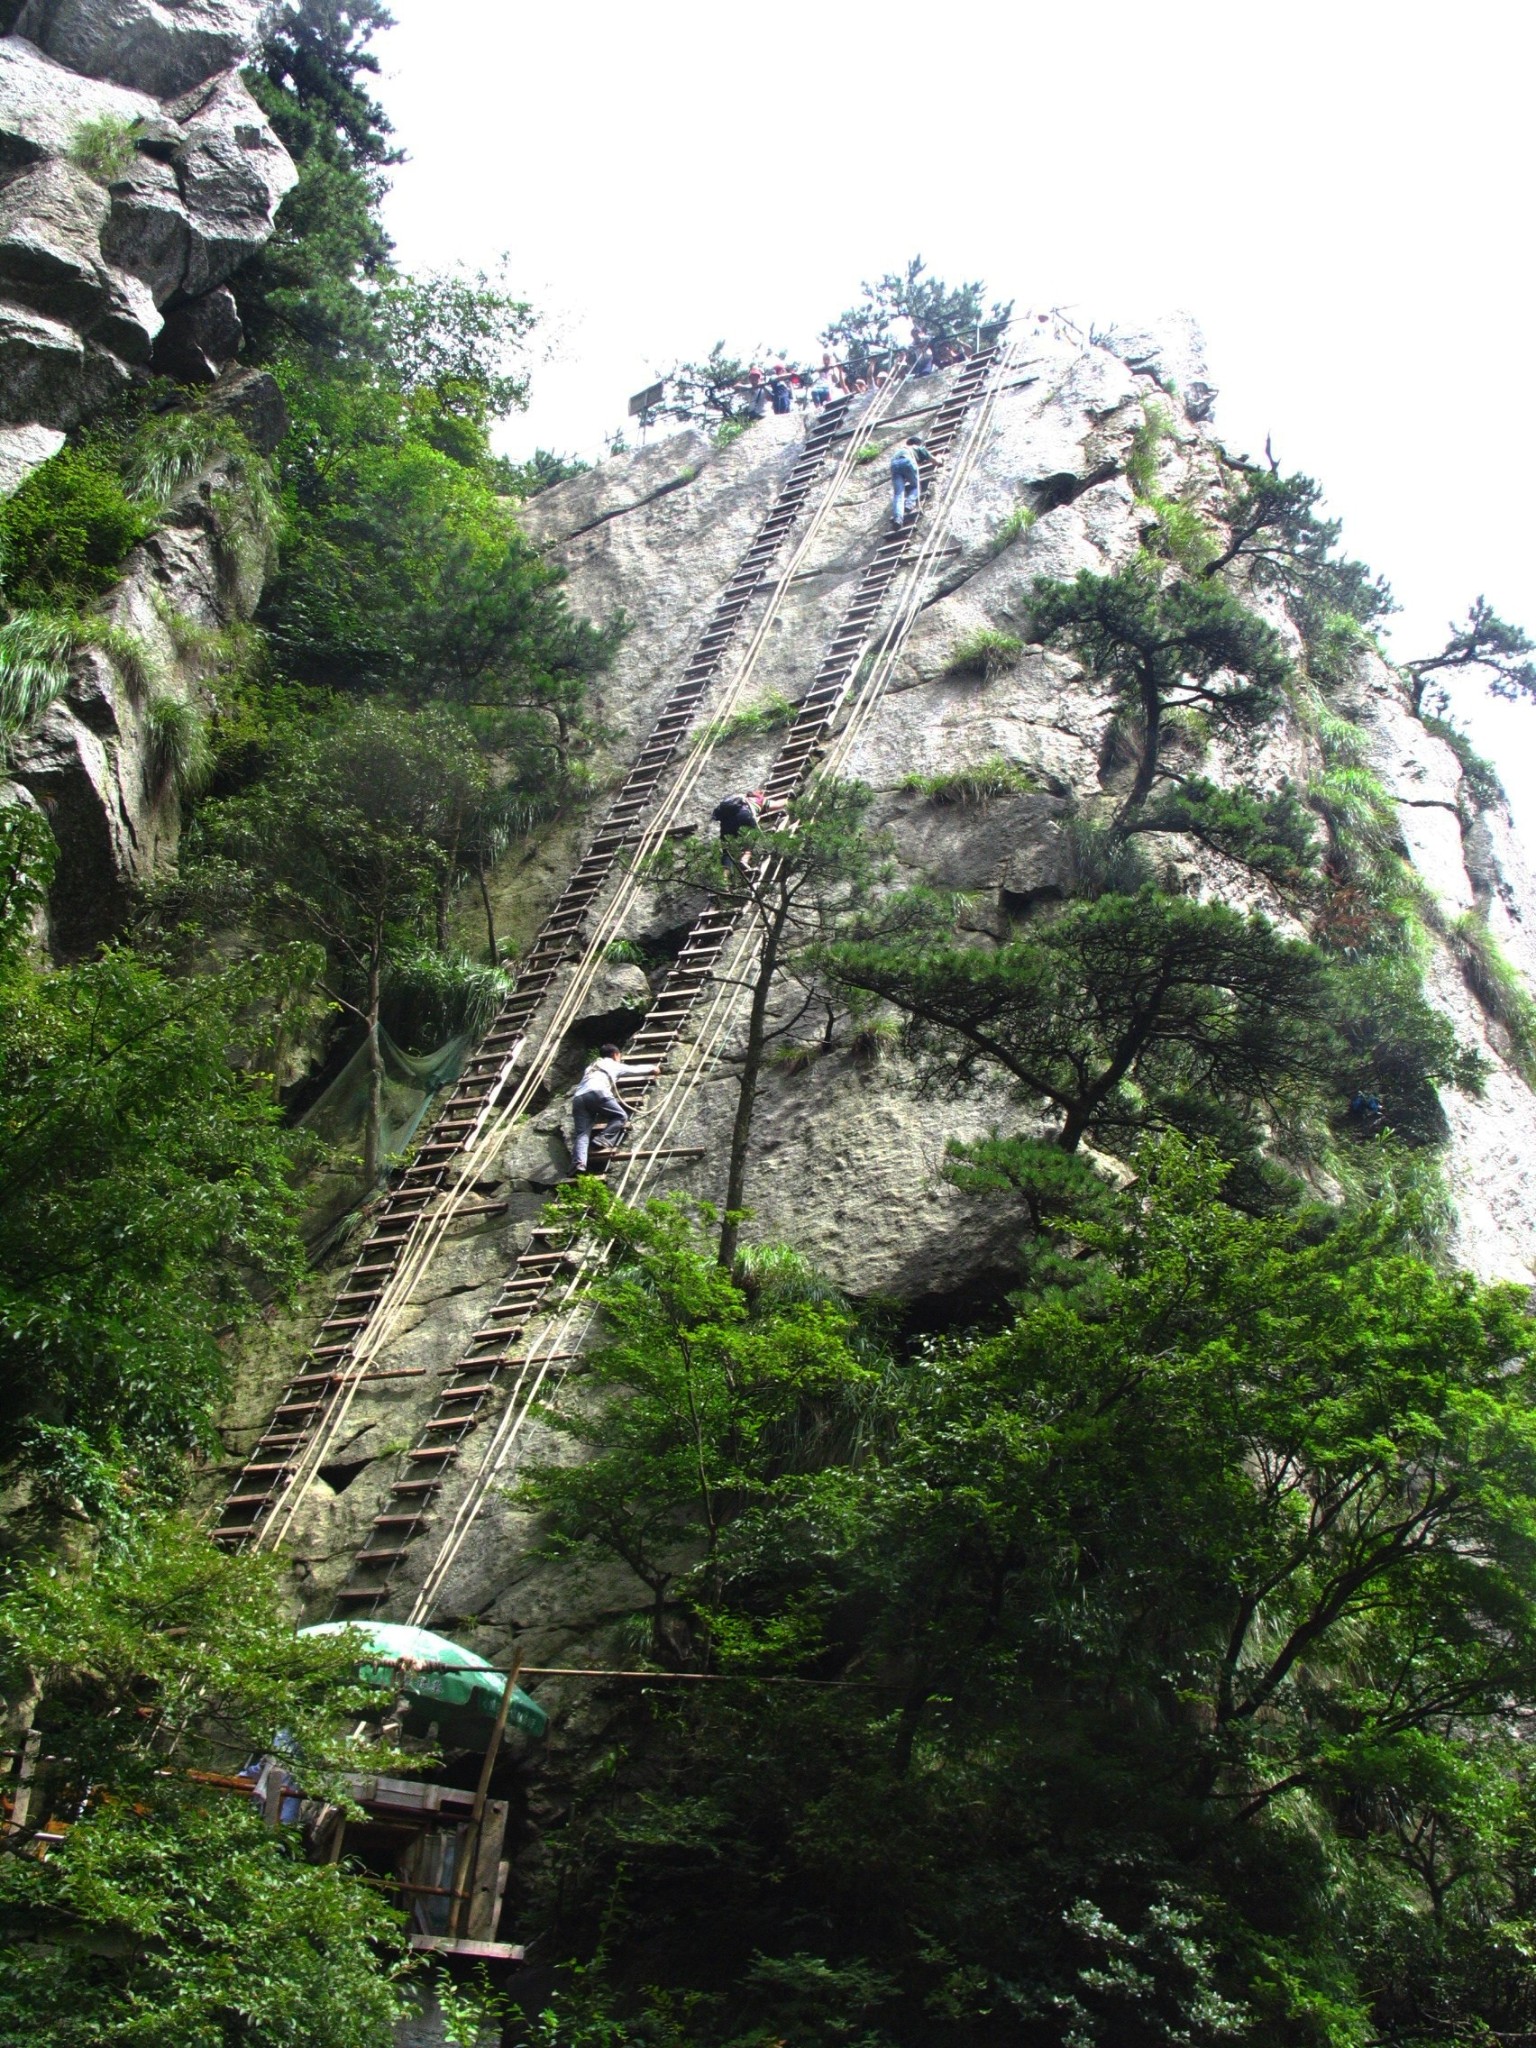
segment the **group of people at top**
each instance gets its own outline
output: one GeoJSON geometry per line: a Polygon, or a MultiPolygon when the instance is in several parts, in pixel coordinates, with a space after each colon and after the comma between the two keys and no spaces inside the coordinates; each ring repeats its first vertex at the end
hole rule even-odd
{"type": "MultiPolygon", "coordinates": [[[[881,389],[889,379],[891,369],[874,370],[871,364],[869,376],[851,374],[847,366],[836,362],[830,352],[823,352],[820,365],[812,370],[777,362],[766,372],[753,365],[744,384],[735,388],[745,391],[749,416],[758,419],[770,412],[789,414],[800,397],[818,410],[834,399],[846,395],[857,397],[881,389]]],[[[965,350],[957,343],[942,343],[918,337],[906,355],[911,376],[926,377],[964,356],[965,350]]]]}

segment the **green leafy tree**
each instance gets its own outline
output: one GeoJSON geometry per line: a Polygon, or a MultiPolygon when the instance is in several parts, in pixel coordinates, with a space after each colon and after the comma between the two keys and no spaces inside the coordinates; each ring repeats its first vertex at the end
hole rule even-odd
{"type": "MultiPolygon", "coordinates": [[[[824,1295],[757,1312],[721,1262],[702,1247],[683,1206],[660,1200],[628,1210],[598,1184],[584,1182],[560,1195],[556,1212],[590,1231],[616,1255],[615,1271],[595,1286],[610,1334],[583,1366],[584,1377],[603,1397],[594,1405],[562,1405],[547,1414],[553,1428],[584,1454],[569,1462],[544,1465],[517,1489],[516,1500],[549,1516],[551,1551],[621,1561],[646,1590],[652,1650],[669,1662],[710,1660],[715,1609],[731,1562],[762,1516],[782,1513],[805,1494],[806,1457],[797,1454],[796,1437],[814,1443],[834,1411],[868,1381],[869,1371],[849,1342],[855,1325],[847,1307],[824,1295]]],[[[784,1641],[795,1635],[795,1616],[785,1614],[770,1632],[784,1641]]]]}
{"type": "Polygon", "coordinates": [[[366,693],[388,688],[418,705],[442,698],[479,713],[488,738],[507,753],[543,750],[551,773],[564,762],[579,725],[588,681],[611,661],[621,629],[600,630],[571,614],[559,587],[561,578],[524,538],[488,474],[445,454],[413,430],[411,412],[390,389],[350,379],[293,385],[294,432],[281,460],[290,534],[280,570],[259,614],[282,670],[304,685],[366,693]]]}
{"type": "Polygon", "coordinates": [[[1522,629],[1505,622],[1480,595],[1470,608],[1465,625],[1452,628],[1446,646],[1437,653],[1408,662],[1404,667],[1411,684],[1415,713],[1431,711],[1443,717],[1448,707],[1447,678],[1468,671],[1484,680],[1493,695],[1510,700],[1536,697],[1536,645],[1522,629]]]}
{"type": "Polygon", "coordinates": [[[1123,832],[1131,827],[1161,781],[1178,779],[1163,757],[1170,713],[1197,710],[1218,731],[1237,734],[1254,730],[1272,710],[1290,670],[1277,634],[1221,585],[1202,580],[1164,580],[1140,562],[1110,577],[1083,570],[1071,584],[1041,579],[1032,598],[1032,630],[1045,645],[1064,638],[1082,658],[1093,675],[1112,684],[1136,746],[1136,775],[1117,812],[1116,827],[1123,832]]]}
{"type": "Polygon", "coordinates": [[[1007,320],[1013,302],[986,304],[986,286],[978,280],[951,287],[929,273],[922,256],[914,256],[902,271],[883,274],[876,282],[861,285],[861,299],[830,322],[820,339],[839,354],[852,376],[867,376],[875,367],[888,366],[893,354],[908,345],[909,331],[937,345],[958,344],[968,349],[975,346],[977,328],[1007,320]]]}
{"type": "Polygon", "coordinates": [[[186,1521],[139,1513],[109,1543],[76,1561],[13,1565],[0,1604],[0,1680],[14,1740],[30,1729],[24,1809],[0,1838],[0,2043],[36,2040],[44,2012],[48,2038],[70,2048],[102,2043],[196,2043],[221,2048],[275,2048],[300,2038],[330,2048],[388,2048],[396,2021],[411,2009],[402,1917],[347,1867],[309,1862],[298,1825],[264,1826],[249,1797],[229,1781],[251,1758],[274,1752],[305,1794],[344,1800],[343,1769],[388,1767],[389,1753],[347,1739],[358,1712],[380,1716],[380,1699],[355,1685],[355,1652],[340,1641],[297,1638],[287,1617],[279,1567],[271,1560],[226,1556],[186,1521]]]}
{"type": "Polygon", "coordinates": [[[485,797],[486,769],[460,719],[443,709],[418,714],[375,702],[351,707],[294,741],[281,765],[247,792],[206,808],[200,820],[201,873],[192,865],[188,885],[212,905],[250,917],[273,936],[321,944],[328,962],[322,985],[330,999],[362,1027],[369,1056],[370,1086],[364,1145],[364,1173],[371,1186],[381,1170],[380,1137],[384,1071],[380,1026],[392,954],[410,949],[437,915],[474,807],[485,797]]]}
{"type": "Polygon", "coordinates": [[[392,246],[379,217],[386,167],[399,159],[390,142],[390,121],[367,88],[381,67],[369,44],[393,19],[378,0],[288,0],[268,16],[264,40],[246,80],[300,170],[299,181],[282,203],[271,239],[236,275],[235,287],[250,354],[269,363],[295,348],[320,359],[344,352],[376,357],[378,349],[368,286],[385,272],[392,246]]]}
{"type": "Polygon", "coordinates": [[[1313,817],[1290,785],[1270,795],[1259,795],[1241,787],[1222,787],[1203,777],[1183,776],[1150,801],[1129,826],[1131,832],[1165,832],[1191,836],[1210,851],[1249,869],[1289,894],[1306,894],[1316,886],[1320,852],[1313,817]]]}
{"type": "Polygon", "coordinates": [[[1359,562],[1334,556],[1342,523],[1319,516],[1323,488],[1303,473],[1282,474],[1272,457],[1267,467],[1232,461],[1233,478],[1219,500],[1215,512],[1228,532],[1227,543],[1203,566],[1203,576],[1213,578],[1240,562],[1256,588],[1278,590],[1293,604],[1304,632],[1312,639],[1329,615],[1342,613],[1363,627],[1371,625],[1395,609],[1389,587],[1359,562]]]}
{"type": "Polygon", "coordinates": [[[937,940],[890,944],[864,940],[836,943],[826,955],[830,971],[848,985],[892,1002],[908,1014],[907,1039],[928,1080],[964,1086],[986,1065],[1010,1074],[1024,1097],[1061,1115],[1057,1143],[1070,1153],[1088,1136],[1125,1132],[1165,1118],[1179,1121],[1180,1105],[1199,1097],[1283,1119],[1294,1111],[1296,1096],[1334,1063],[1326,963],[1306,944],[1283,938],[1262,918],[1147,890],[1134,897],[1104,896],[994,949],[937,940]]]}
{"type": "MultiPolygon", "coordinates": [[[[605,1514],[674,1555],[665,1597],[706,1602],[719,1683],[631,1696],[600,1767],[582,1779],[547,1900],[555,1940],[582,1941],[600,1913],[611,1980],[660,1987],[702,2040],[725,2043],[756,2027],[797,2042],[999,2038],[1031,2048],[1252,2041],[1264,2048],[1483,2038],[1523,2027],[1530,2013],[1529,1795],[1518,1732],[1536,1690],[1536,1344],[1518,1289],[1483,1287],[1410,1255],[1393,1218],[1245,1217],[1220,1199],[1224,1169],[1202,1149],[1164,1138],[1138,1156],[1136,1185],[1078,1226],[1086,1271],[1074,1291],[1032,1294],[997,1335],[931,1341],[852,1388],[857,1426],[754,1436],[723,1401],[690,1412],[680,1346],[752,1324],[699,1243],[689,1268],[699,1314],[670,1317],[676,1242],[632,1240],[633,1271],[611,1301],[613,1423],[592,1422],[593,1503],[560,1463],[531,1482],[562,1542],[614,1552],[605,1514]],[[714,1458],[733,1429],[732,1516],[708,1557],[689,1450],[714,1458]]],[[[772,1347],[773,1308],[755,1318],[772,1347]]]]}
{"type": "Polygon", "coordinates": [[[44,829],[29,811],[0,809],[0,873],[6,876],[0,951],[0,1111],[0,1345],[4,1351],[5,1472],[39,1511],[110,1512],[121,1472],[132,1468],[146,1487],[174,1493],[186,1453],[210,1444],[210,1413],[227,1380],[218,1336],[252,1308],[254,1291],[294,1277],[299,1259],[287,1179],[291,1149],[277,1125],[268,1076],[231,1065],[230,1046],[258,1042],[260,1009],[292,979],[296,962],[288,953],[180,982],[121,948],[76,967],[41,973],[26,958],[26,940],[48,873],[44,829]]]}
{"type": "Polygon", "coordinates": [[[499,487],[505,494],[521,500],[526,500],[559,483],[590,470],[591,464],[577,457],[560,455],[553,451],[537,447],[532,456],[520,464],[503,460],[497,468],[496,479],[499,487]]]}
{"type": "Polygon", "coordinates": [[[717,341],[705,359],[677,362],[665,376],[666,394],[661,410],[669,417],[703,426],[740,428],[750,423],[753,416],[750,408],[749,371],[754,365],[762,368],[785,359],[784,352],[760,347],[752,356],[732,354],[723,341],[717,341]]]}

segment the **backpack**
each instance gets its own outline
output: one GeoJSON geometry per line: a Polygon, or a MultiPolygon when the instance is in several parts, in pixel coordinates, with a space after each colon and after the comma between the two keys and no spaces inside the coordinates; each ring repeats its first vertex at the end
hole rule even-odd
{"type": "Polygon", "coordinates": [[[722,800],[712,814],[712,819],[720,824],[723,836],[732,836],[743,831],[753,829],[758,822],[756,809],[745,795],[732,795],[722,800]]]}

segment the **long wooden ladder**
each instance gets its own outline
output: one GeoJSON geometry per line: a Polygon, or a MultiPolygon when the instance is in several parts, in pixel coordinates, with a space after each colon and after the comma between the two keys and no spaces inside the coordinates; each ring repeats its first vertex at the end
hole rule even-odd
{"type": "MultiPolygon", "coordinates": [[[[404,1459],[404,1467],[336,1597],[336,1611],[343,1616],[376,1609],[403,1589],[402,1568],[433,1523],[444,1488],[469,1439],[491,1408],[506,1398],[516,1401],[523,1372],[545,1370],[560,1355],[543,1352],[535,1362],[518,1355],[530,1323],[547,1306],[559,1280],[571,1270],[568,1228],[536,1227],[514,1263],[497,1301],[451,1367],[444,1369],[445,1386],[404,1459]]],[[[878,615],[921,523],[922,512],[879,541],[803,698],[764,788],[769,802],[791,801],[808,782],[853,683],[878,615]]],[[[696,920],[642,1027],[625,1045],[625,1060],[660,1067],[678,1044],[743,913],[734,906],[711,907],[696,920]]],[[[947,455],[973,407],[986,391],[998,351],[995,345],[967,359],[944,401],[931,412],[926,444],[934,460],[947,455]]],[[[626,1095],[641,1108],[654,1082],[626,1085],[626,1095]]],[[[933,470],[924,466],[924,502],[933,470]]]]}
{"type": "Polygon", "coordinates": [[[819,411],[758,532],[714,607],[710,620],[600,826],[518,969],[514,986],[428,1129],[427,1136],[380,1203],[356,1260],[306,1355],[222,1504],[212,1536],[234,1550],[252,1544],[318,1438],[338,1388],[403,1376],[400,1371],[348,1371],[348,1365],[420,1222],[440,1199],[456,1158],[508,1087],[527,1049],[529,1029],[567,960],[581,947],[583,926],[626,844],[633,841],[748,611],[801,515],[830,450],[843,431],[850,402],[845,397],[819,411]]]}

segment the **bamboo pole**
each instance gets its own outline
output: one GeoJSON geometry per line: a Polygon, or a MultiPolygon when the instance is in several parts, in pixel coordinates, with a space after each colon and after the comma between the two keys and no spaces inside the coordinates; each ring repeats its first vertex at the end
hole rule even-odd
{"type": "Polygon", "coordinates": [[[493,1729],[488,1741],[475,1794],[462,1866],[455,1879],[455,1906],[451,1924],[455,1939],[465,1939],[474,1881],[478,1865],[489,1784],[501,1745],[513,1695],[521,1669],[521,1652],[515,1655],[506,1680],[493,1729]]]}

